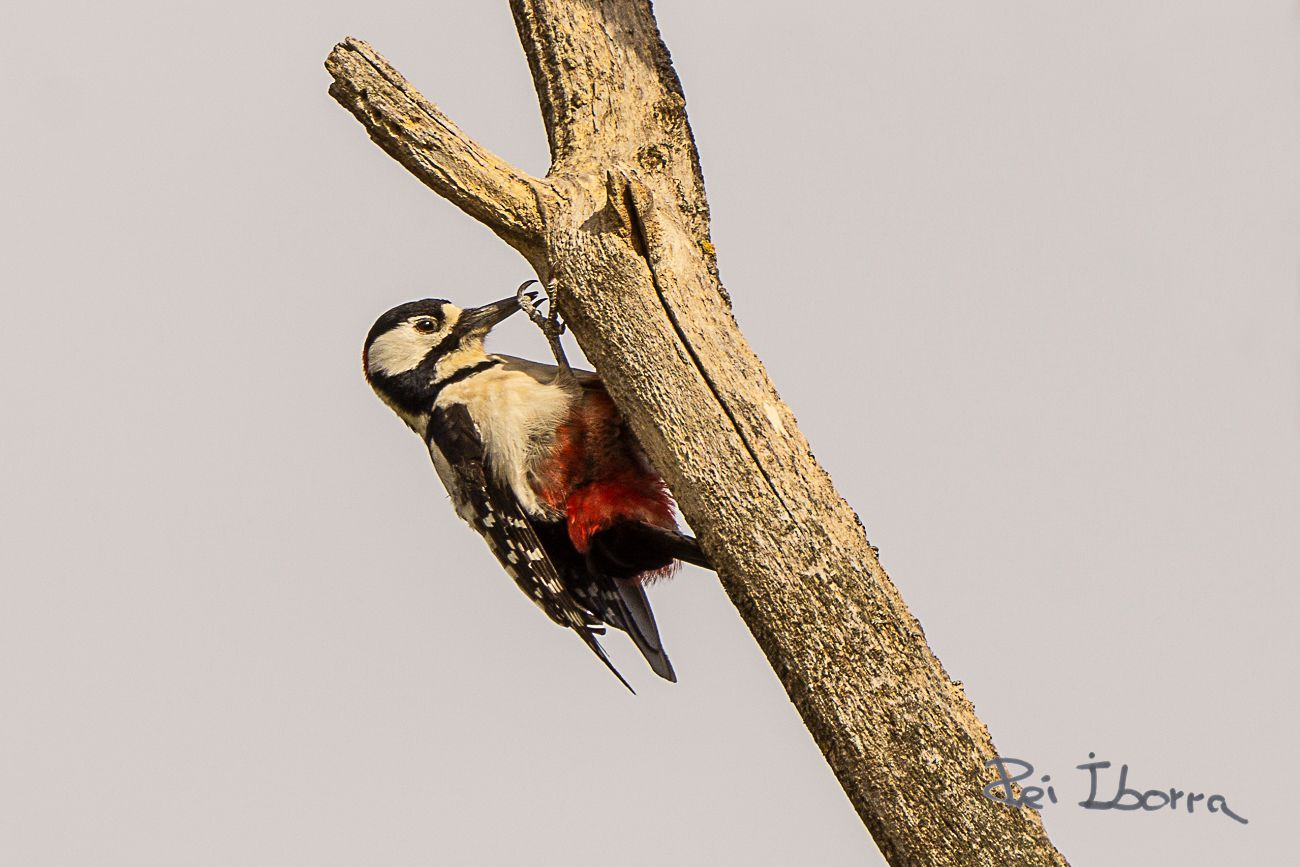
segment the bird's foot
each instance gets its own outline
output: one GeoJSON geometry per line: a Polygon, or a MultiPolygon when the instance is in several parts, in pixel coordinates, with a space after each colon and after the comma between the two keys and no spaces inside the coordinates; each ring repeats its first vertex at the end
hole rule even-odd
{"type": "Polygon", "coordinates": [[[537,291],[526,288],[539,281],[529,280],[522,284],[517,291],[517,300],[528,317],[548,338],[557,337],[565,333],[567,329],[565,324],[559,320],[559,314],[555,302],[555,291],[553,287],[543,286],[549,310],[544,315],[538,307],[537,291]]]}
{"type": "Polygon", "coordinates": [[[537,280],[528,280],[518,288],[516,296],[521,308],[532,322],[538,327],[546,338],[559,368],[559,375],[564,378],[572,377],[572,371],[559,338],[567,329],[566,324],[560,321],[556,297],[555,287],[541,284],[547,299],[547,311],[544,315],[538,308],[537,294],[535,290],[527,289],[537,280]]]}

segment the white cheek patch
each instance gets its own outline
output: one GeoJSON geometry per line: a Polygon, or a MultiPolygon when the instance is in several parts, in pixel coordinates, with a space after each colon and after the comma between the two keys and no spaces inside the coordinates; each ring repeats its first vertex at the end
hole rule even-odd
{"type": "Polygon", "coordinates": [[[395,375],[412,370],[422,362],[430,350],[450,331],[451,323],[446,323],[438,332],[427,334],[417,331],[410,322],[400,325],[379,336],[371,345],[368,355],[368,366],[372,374],[395,375]]]}

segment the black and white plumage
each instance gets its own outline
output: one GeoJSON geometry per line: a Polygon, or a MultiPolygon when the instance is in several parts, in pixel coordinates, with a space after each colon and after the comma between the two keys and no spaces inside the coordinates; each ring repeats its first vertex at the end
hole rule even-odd
{"type": "Polygon", "coordinates": [[[408,303],[388,311],[371,327],[363,354],[364,373],[376,392],[424,441],[458,515],[482,535],[499,562],[524,593],[556,623],[573,630],[626,686],[595,637],[608,625],[626,632],[659,676],[675,680],[643,587],[647,581],[668,573],[678,560],[709,566],[694,539],[676,531],[671,498],[595,375],[485,352],[482,341],[493,326],[521,308],[515,297],[478,308],[464,310],[437,298],[408,303]]]}

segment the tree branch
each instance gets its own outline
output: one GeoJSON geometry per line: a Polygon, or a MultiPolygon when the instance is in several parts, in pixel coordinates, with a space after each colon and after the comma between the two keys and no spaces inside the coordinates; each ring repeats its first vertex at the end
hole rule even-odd
{"type": "Polygon", "coordinates": [[[416,89],[366,42],[350,38],[337,45],[326,60],[326,68],[335,79],[328,92],[366,127],[374,141],[422,182],[484,224],[531,261],[541,260],[542,221],[532,186],[538,182],[474,141],[416,89]]]}
{"type": "MultiPolygon", "coordinates": [[[[393,96],[377,98],[372,70],[408,104],[433,108],[364,44],[348,41],[331,55],[332,93],[366,125],[373,138],[427,183],[507,239],[527,237],[526,254],[542,278],[558,284],[560,311],[702,540],[723,583],[882,853],[894,865],[1065,865],[1033,811],[1007,808],[982,796],[983,785],[995,777],[984,763],[997,752],[961,688],[950,680],[869,544],[854,511],[838,494],[737,326],[717,274],[702,178],[681,90],[647,0],[511,0],[511,8],[532,70],[554,161],[545,181],[530,180],[495,157],[488,172],[479,159],[466,159],[407,108],[389,109],[393,96]],[[460,182],[468,162],[480,167],[471,175],[514,180],[492,184],[460,182]],[[357,51],[361,45],[373,60],[348,66],[333,60],[357,51]],[[532,190],[535,212],[520,204],[524,187],[532,190]]],[[[433,126],[465,139],[439,115],[433,126]]]]}

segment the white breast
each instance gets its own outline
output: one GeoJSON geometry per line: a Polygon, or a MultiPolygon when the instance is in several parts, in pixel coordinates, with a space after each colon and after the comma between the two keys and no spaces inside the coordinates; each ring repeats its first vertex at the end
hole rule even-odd
{"type": "Polygon", "coordinates": [[[530,468],[550,453],[556,429],[564,419],[576,394],[576,387],[544,383],[524,372],[494,367],[446,387],[437,398],[437,405],[464,404],[479,430],[489,463],[498,479],[511,489],[527,513],[539,517],[553,517],[553,511],[538,500],[530,480],[530,468]]]}

